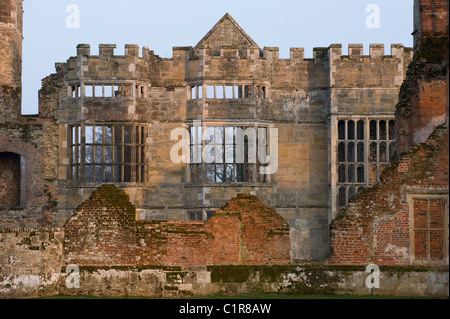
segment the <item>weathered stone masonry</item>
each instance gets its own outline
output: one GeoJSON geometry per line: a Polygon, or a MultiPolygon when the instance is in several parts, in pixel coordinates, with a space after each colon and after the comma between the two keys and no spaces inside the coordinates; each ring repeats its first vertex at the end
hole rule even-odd
{"type": "Polygon", "coordinates": [[[370,263],[381,265],[383,286],[378,294],[448,296],[448,0],[415,0],[414,50],[395,43],[387,56],[382,44],[371,44],[369,56],[364,56],[362,45],[350,44],[348,55],[342,55],[342,46],[334,43],[327,48],[313,48],[313,59],[305,59],[303,48],[292,48],[290,59],[279,59],[278,48],[260,48],[227,13],[195,47],[173,47],[173,58],[161,58],[146,47],[126,44],[124,56],[114,55],[114,44],[100,44],[98,55],[92,55],[88,44],[77,45],[76,56],[55,65],[56,72],[43,79],[39,97],[39,115],[21,116],[22,0],[4,0],[0,8],[0,297],[18,297],[69,294],[127,295],[163,297],[225,293],[335,293],[366,294],[364,266],[370,263]],[[239,145],[232,132],[252,127],[262,132],[278,129],[278,171],[268,176],[258,174],[264,163],[237,163],[235,150],[239,145]],[[169,154],[176,141],[169,138],[175,128],[186,128],[191,134],[191,153],[213,140],[223,163],[173,163],[169,154]],[[66,267],[72,263],[81,267],[81,288],[68,290],[66,267]],[[322,260],[309,265],[299,262],[322,260]]]}
{"type": "MultiPolygon", "coordinates": [[[[137,210],[137,218],[144,220],[172,220],[207,219],[239,193],[252,193],[274,209],[290,224],[291,260],[324,260],[328,253],[328,224],[335,216],[339,199],[345,205],[352,191],[376,183],[379,174],[370,180],[368,156],[370,122],[375,121],[380,124],[393,122],[395,101],[413,51],[400,45],[392,45],[391,55],[385,56],[383,45],[371,45],[370,56],[363,56],[360,45],[352,45],[348,56],[341,55],[341,45],[332,45],[328,48],[315,48],[313,59],[305,59],[302,48],[293,48],[289,59],[278,59],[278,48],[259,48],[227,13],[195,47],[174,47],[172,59],[161,58],[144,46],[140,55],[138,46],[126,45],[124,56],[114,55],[115,45],[101,44],[98,55],[92,55],[88,44],[79,44],[76,56],[56,65],[57,72],[44,80],[40,105],[43,115],[58,118],[58,225],[62,226],[80,204],[89,198],[93,190],[104,182],[113,181],[127,193],[137,210]],[[234,163],[217,165],[190,165],[172,163],[169,152],[176,142],[168,139],[172,130],[180,127],[190,129],[199,121],[202,131],[208,134],[214,127],[225,131],[235,128],[278,128],[278,171],[271,176],[260,176],[258,164],[239,166],[234,163]],[[363,141],[357,141],[360,158],[347,161],[360,176],[358,180],[349,178],[340,186],[349,189],[344,199],[338,197],[337,130],[340,121],[363,123],[366,133],[363,141]],[[224,181],[220,171],[241,175],[224,181]]],[[[390,161],[388,155],[382,163],[390,161]]]]}

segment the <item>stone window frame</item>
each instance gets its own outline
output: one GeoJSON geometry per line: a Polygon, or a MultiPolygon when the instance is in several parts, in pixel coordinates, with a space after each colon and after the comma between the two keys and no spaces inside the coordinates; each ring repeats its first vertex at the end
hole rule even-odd
{"type": "MultiPolygon", "coordinates": [[[[410,247],[409,251],[410,257],[410,261],[412,264],[423,265],[449,265],[449,196],[448,191],[442,191],[438,190],[430,191],[414,191],[405,191],[405,200],[408,206],[409,216],[409,221],[410,247]],[[415,232],[416,228],[414,226],[414,199],[422,199],[431,200],[436,199],[444,201],[443,223],[444,241],[444,256],[442,260],[421,259],[415,258],[415,232]]],[[[428,237],[430,228],[427,226],[427,235],[428,237]]],[[[429,246],[429,236],[427,241],[429,246]]]]}
{"type": "Polygon", "coordinates": [[[143,184],[146,180],[146,144],[147,128],[144,124],[127,122],[115,123],[100,122],[102,123],[87,123],[68,125],[68,145],[69,159],[68,172],[69,180],[72,184],[81,185],[110,183],[119,184],[143,184]],[[86,127],[92,127],[93,136],[91,141],[86,141],[86,127]],[[86,180],[87,169],[92,167],[92,180],[86,180]],[[101,142],[97,141],[95,135],[100,127],[102,132],[101,142]],[[86,150],[90,147],[92,158],[86,162],[86,150]],[[101,149],[102,159],[97,161],[96,154],[98,149],[101,149]],[[108,128],[111,128],[111,134],[108,140],[105,133],[108,128]],[[111,158],[109,161],[104,158],[110,149],[111,158]],[[126,137],[126,127],[130,128],[129,140],[126,137]],[[120,142],[117,142],[116,137],[120,130],[120,142]],[[120,152],[120,160],[115,159],[120,152]],[[129,160],[126,159],[129,153],[129,160]],[[98,172],[96,167],[100,167],[98,172]],[[101,176],[101,180],[96,180],[101,176]],[[126,152],[127,148],[130,152],[126,152]],[[99,172],[101,167],[101,175],[99,172]]]}
{"type": "Polygon", "coordinates": [[[336,141],[336,162],[335,166],[336,174],[336,206],[337,210],[341,209],[347,206],[351,198],[365,187],[373,186],[380,181],[380,176],[384,168],[388,166],[393,155],[395,142],[395,116],[336,116],[336,128],[337,132],[336,141]],[[344,137],[340,131],[340,125],[341,121],[345,123],[343,132],[344,137]],[[371,123],[376,123],[376,131],[371,130],[371,123]],[[375,148],[375,159],[374,161],[371,151],[375,148]],[[385,124],[385,129],[381,130],[383,121],[385,124]],[[359,124],[362,120],[363,125],[361,130],[359,124]],[[349,130],[351,121],[354,128],[349,130]],[[375,173],[375,181],[372,177],[371,173],[375,173]],[[379,155],[384,152],[384,157],[379,155]],[[350,161],[348,157],[353,157],[350,161]],[[362,146],[363,150],[359,151],[362,146]]]}
{"type": "Polygon", "coordinates": [[[114,82],[110,83],[102,82],[103,83],[91,82],[76,83],[69,84],[67,89],[67,93],[69,98],[115,98],[123,97],[140,98],[150,98],[150,93],[151,85],[144,83],[118,83],[114,82]],[[93,92],[89,95],[88,92],[93,92]]]}
{"type": "Polygon", "coordinates": [[[251,82],[233,83],[226,82],[220,83],[205,83],[191,84],[187,86],[187,99],[190,100],[214,99],[218,100],[255,99],[260,99],[265,100],[269,99],[269,85],[266,83],[255,83],[251,82]],[[230,94],[230,90],[226,88],[231,88],[231,97],[230,94]]]}
{"type": "MultiPolygon", "coordinates": [[[[216,163],[208,164],[203,160],[199,163],[193,163],[193,153],[191,150],[191,163],[187,165],[187,180],[189,185],[204,185],[221,186],[229,184],[230,185],[268,185],[271,181],[271,175],[259,174],[259,168],[265,166],[259,162],[257,154],[258,150],[257,147],[256,154],[256,163],[245,163],[241,164],[233,162],[234,163],[226,163],[226,159],[223,163],[216,163]],[[244,174],[247,167],[253,172],[251,180],[237,181],[215,181],[201,180],[201,174],[208,171],[210,168],[206,165],[214,165],[214,171],[215,179],[217,176],[217,165],[224,165],[224,170],[226,173],[227,165],[232,165],[236,171],[236,165],[244,165],[244,174]],[[197,180],[192,179],[194,175],[197,180]],[[193,169],[195,166],[195,172],[193,169]]],[[[271,126],[267,124],[250,122],[202,122],[201,128],[203,133],[206,127],[234,127],[255,128],[256,132],[258,128],[266,128],[266,140],[267,152],[270,144],[270,136],[268,135],[268,130],[271,126]]],[[[191,140],[189,144],[190,149],[192,150],[192,143],[195,138],[191,133],[194,126],[193,123],[189,123],[187,127],[191,135],[191,140]]],[[[197,141],[201,141],[201,150],[207,143],[207,141],[199,140],[197,135],[197,141]]],[[[227,146],[225,135],[223,141],[223,147],[227,146]]],[[[235,137],[233,146],[237,146],[235,137]]],[[[234,162],[235,160],[235,152],[234,154],[234,162]]]]}
{"type": "Polygon", "coordinates": [[[209,209],[204,208],[200,208],[197,210],[190,210],[186,212],[186,220],[193,221],[206,221],[210,219],[216,210],[220,209],[218,208],[207,208],[209,209]],[[196,216],[195,217],[195,218],[192,217],[196,216]]]}

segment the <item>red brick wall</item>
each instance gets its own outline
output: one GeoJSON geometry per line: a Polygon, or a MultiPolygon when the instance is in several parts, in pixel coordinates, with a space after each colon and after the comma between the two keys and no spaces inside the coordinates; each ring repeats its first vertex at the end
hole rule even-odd
{"type": "Polygon", "coordinates": [[[66,264],[71,264],[95,266],[135,265],[136,259],[135,246],[136,248],[136,238],[135,231],[136,227],[135,216],[135,208],[129,201],[129,197],[122,191],[112,185],[104,185],[93,192],[91,198],[79,206],[65,226],[64,251],[64,256],[66,264]]]}
{"type": "Polygon", "coordinates": [[[207,226],[210,232],[214,235],[210,243],[210,247],[212,258],[212,264],[219,265],[223,264],[228,265],[240,263],[241,255],[241,218],[240,214],[232,214],[221,211],[217,211],[208,222],[207,226]]]}
{"type": "MultiPolygon", "coordinates": [[[[413,241],[410,237],[410,228],[414,225],[410,218],[409,202],[406,197],[408,193],[420,194],[431,199],[436,197],[436,193],[448,196],[449,182],[449,136],[447,127],[439,127],[426,142],[411,150],[406,160],[399,163],[392,163],[381,176],[382,182],[371,188],[363,191],[353,198],[347,208],[339,213],[337,218],[330,224],[331,251],[330,264],[347,264],[366,265],[373,262],[379,265],[406,265],[411,263],[411,251],[414,246],[423,243],[419,233],[413,241]]],[[[431,242],[432,256],[442,251],[441,247],[444,237],[436,233],[431,242]]],[[[413,215],[416,221],[419,217],[421,211],[418,206],[413,215]]],[[[446,212],[448,221],[448,209],[446,212]]]]}
{"type": "Polygon", "coordinates": [[[274,208],[264,205],[257,197],[243,194],[239,194],[238,197],[229,202],[223,211],[240,215],[242,231],[241,240],[241,263],[248,265],[277,264],[288,263],[289,259],[290,250],[289,227],[284,218],[277,214],[274,208]]]}
{"type": "Polygon", "coordinates": [[[413,61],[408,68],[407,77],[402,86],[399,95],[399,102],[396,109],[396,143],[398,160],[413,147],[425,141],[434,128],[443,123],[448,115],[448,87],[449,83],[448,70],[449,51],[448,14],[449,0],[416,0],[415,7],[415,49],[413,61]]]}
{"type": "Polygon", "coordinates": [[[287,264],[290,260],[290,249],[289,226],[281,216],[277,214],[273,208],[266,206],[255,196],[242,194],[230,201],[224,209],[215,213],[209,221],[135,221],[135,207],[129,203],[129,197],[123,191],[112,185],[105,185],[93,192],[90,199],[78,207],[74,214],[65,226],[64,254],[66,264],[71,264],[95,266],[138,265],[195,267],[211,265],[264,264],[287,264]]]}

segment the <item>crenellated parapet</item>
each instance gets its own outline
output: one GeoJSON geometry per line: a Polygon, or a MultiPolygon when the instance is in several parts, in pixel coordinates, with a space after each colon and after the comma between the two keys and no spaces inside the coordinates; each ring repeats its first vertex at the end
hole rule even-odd
{"type": "Polygon", "coordinates": [[[383,44],[371,44],[369,48],[369,55],[363,55],[363,44],[348,44],[348,55],[342,55],[342,46],[338,44],[333,44],[328,49],[328,54],[330,73],[330,86],[373,87],[379,86],[400,87],[406,74],[406,69],[412,59],[412,49],[406,48],[401,44],[391,44],[391,51],[389,55],[385,54],[385,49],[383,44]]]}

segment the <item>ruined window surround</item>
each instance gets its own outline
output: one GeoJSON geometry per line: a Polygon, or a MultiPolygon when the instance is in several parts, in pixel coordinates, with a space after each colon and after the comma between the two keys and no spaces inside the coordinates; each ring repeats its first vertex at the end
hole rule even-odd
{"type": "Polygon", "coordinates": [[[418,192],[411,190],[406,192],[405,199],[408,205],[409,213],[410,248],[410,262],[416,264],[428,264],[432,263],[438,265],[449,265],[449,226],[448,228],[449,222],[449,206],[448,202],[449,200],[448,193],[442,192],[438,190],[425,192],[418,192]],[[442,227],[431,227],[429,219],[429,201],[442,201],[442,227]],[[430,237],[432,231],[442,232],[443,236],[442,241],[443,255],[443,259],[432,259],[430,255],[431,250],[430,247],[430,242],[433,238],[430,237]],[[426,215],[427,225],[424,227],[416,227],[415,220],[416,213],[415,208],[415,201],[419,201],[424,199],[427,203],[427,208],[426,215]],[[427,258],[420,258],[416,256],[416,249],[415,245],[416,241],[416,232],[419,231],[426,232],[427,236],[426,242],[427,244],[427,258]]]}
{"type": "Polygon", "coordinates": [[[386,118],[370,117],[353,117],[349,118],[337,118],[337,132],[336,169],[337,174],[336,185],[337,192],[336,201],[336,207],[339,209],[345,207],[351,198],[364,187],[374,185],[380,181],[380,176],[385,167],[388,165],[393,154],[394,146],[394,122],[393,117],[386,118]]]}
{"type": "Polygon", "coordinates": [[[101,123],[74,125],[69,126],[69,130],[68,134],[69,138],[70,165],[69,174],[72,183],[76,184],[91,183],[143,183],[145,180],[145,150],[146,130],[144,126],[138,124],[128,123],[115,124],[101,123]]]}

